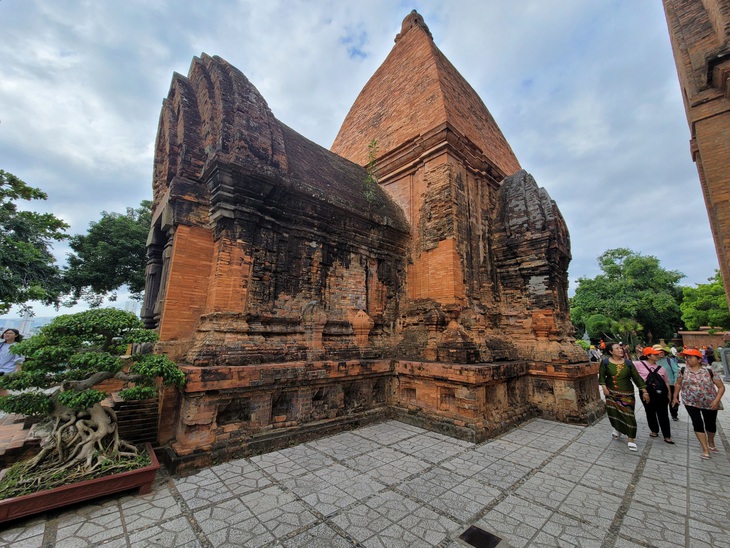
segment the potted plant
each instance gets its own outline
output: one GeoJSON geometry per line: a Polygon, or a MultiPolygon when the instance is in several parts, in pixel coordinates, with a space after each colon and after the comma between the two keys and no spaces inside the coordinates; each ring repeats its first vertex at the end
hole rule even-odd
{"type": "Polygon", "coordinates": [[[82,313],[59,316],[34,336],[13,346],[13,351],[26,358],[19,371],[0,377],[0,387],[16,392],[0,398],[0,408],[6,412],[39,417],[47,421],[49,432],[37,456],[12,466],[0,481],[0,522],[101,495],[133,488],[148,489],[159,466],[149,445],[145,452],[119,438],[115,413],[110,407],[102,405],[108,394],[98,388],[101,383],[108,385],[113,378],[123,388],[119,393],[123,399],[143,399],[157,396],[157,383],[180,386],[185,382],[184,373],[166,356],[129,351],[137,343],[154,342],[157,337],[155,332],[144,329],[142,323],[134,314],[114,309],[93,309],[82,313]],[[136,476],[131,483],[126,478],[141,470],[145,471],[144,480],[136,476]],[[30,499],[44,496],[51,500],[30,499]],[[58,504],[47,506],[55,500],[58,504]]]}

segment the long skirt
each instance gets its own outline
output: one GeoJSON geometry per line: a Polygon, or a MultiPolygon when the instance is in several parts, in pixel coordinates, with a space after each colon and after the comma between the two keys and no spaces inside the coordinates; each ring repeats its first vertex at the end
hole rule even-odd
{"type": "Polygon", "coordinates": [[[624,392],[616,390],[611,390],[610,394],[606,397],[606,411],[609,418],[610,422],[614,429],[630,438],[635,438],[637,431],[637,424],[634,412],[635,404],[635,397],[633,392],[624,392]]]}

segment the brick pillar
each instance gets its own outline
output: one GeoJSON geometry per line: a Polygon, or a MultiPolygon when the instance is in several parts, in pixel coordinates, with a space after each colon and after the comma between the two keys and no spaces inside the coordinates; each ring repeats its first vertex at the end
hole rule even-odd
{"type": "Polygon", "coordinates": [[[199,318],[206,310],[214,245],[211,232],[205,228],[179,225],[175,231],[172,253],[166,285],[166,294],[160,324],[160,341],[166,341],[190,337],[199,318]]]}

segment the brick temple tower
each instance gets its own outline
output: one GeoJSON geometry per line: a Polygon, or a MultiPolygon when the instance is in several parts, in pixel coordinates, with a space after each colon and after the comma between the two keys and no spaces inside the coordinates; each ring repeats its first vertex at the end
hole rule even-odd
{"type": "Polygon", "coordinates": [[[239,70],[217,56],[194,58],[187,77],[175,73],[160,115],[153,180],[153,218],[148,244],[147,283],[143,319],[160,333],[157,351],[171,356],[186,373],[186,387],[163,394],[159,443],[169,445],[169,461],[183,467],[262,450],[391,416],[469,440],[481,440],[533,415],[574,422],[589,422],[602,413],[596,371],[573,338],[566,291],[571,241],[556,202],[525,172],[481,99],[436,46],[421,16],[414,12],[406,17],[393,49],[357,98],[330,151],[308,140],[276,119],[261,95],[239,70]]]}
{"type": "Polygon", "coordinates": [[[690,150],[697,167],[725,287],[726,295],[730,296],[730,0],[664,0],[664,7],[690,131],[690,150]]]}
{"type": "Polygon", "coordinates": [[[572,343],[567,298],[567,268],[570,256],[568,231],[555,203],[521,168],[515,154],[482,100],[436,45],[422,17],[415,10],[405,18],[390,53],[365,86],[351,108],[330,150],[364,167],[369,161],[369,143],[377,142],[377,172],[380,185],[403,210],[411,227],[410,261],[407,268],[407,299],[402,327],[406,336],[400,344],[401,355],[444,360],[453,355],[461,362],[524,358],[551,361],[560,356],[579,362],[582,352],[572,343]],[[429,340],[421,353],[410,346],[410,342],[429,340]]]}

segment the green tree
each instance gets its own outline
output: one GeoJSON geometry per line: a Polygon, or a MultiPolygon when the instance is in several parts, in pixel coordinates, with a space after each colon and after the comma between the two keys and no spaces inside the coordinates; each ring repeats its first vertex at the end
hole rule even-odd
{"type": "MultiPolygon", "coordinates": [[[[26,357],[20,371],[0,377],[0,384],[3,388],[21,392],[0,397],[0,409],[10,413],[46,417],[53,428],[39,454],[25,464],[20,475],[47,488],[58,478],[69,479],[67,473],[72,471],[74,479],[83,478],[121,457],[136,458],[137,449],[119,438],[114,411],[100,404],[108,396],[94,387],[106,379],[118,378],[130,385],[119,393],[125,399],[153,398],[157,393],[157,379],[168,385],[182,386],[185,381],[184,373],[165,356],[139,353],[125,354],[129,344],[156,341],[156,332],[144,329],[141,321],[132,313],[114,309],[93,309],[81,313],[59,316],[41,329],[39,334],[13,346],[13,352],[26,357]]],[[[0,491],[0,496],[16,496],[0,491]]]]}
{"type": "Polygon", "coordinates": [[[574,325],[581,331],[586,328],[591,338],[618,338],[634,345],[638,340],[652,341],[661,338],[670,338],[682,323],[679,305],[682,299],[682,291],[678,283],[684,276],[681,272],[663,269],[656,257],[642,255],[626,248],[606,250],[597,260],[603,272],[594,278],[579,278],[575,294],[571,299],[571,314],[574,325]]]}
{"type": "Polygon", "coordinates": [[[141,300],[145,285],[146,244],[151,222],[151,201],[143,201],[137,209],[127,208],[126,214],[101,212],[101,220],[91,223],[87,234],[73,236],[70,240],[70,246],[73,251],[68,257],[64,278],[71,289],[71,296],[67,304],[76,304],[81,298],[94,307],[100,306],[105,297],[114,302],[117,296],[116,291],[126,284],[135,299],[141,300]]]}
{"type": "Polygon", "coordinates": [[[62,276],[50,249],[52,241],[60,241],[68,236],[64,233],[69,226],[52,214],[18,210],[18,201],[47,200],[47,195],[38,188],[30,187],[23,181],[10,173],[0,170],[0,314],[7,312],[13,304],[25,305],[26,301],[35,300],[58,306],[60,296],[64,291],[62,276]]]}
{"type": "Polygon", "coordinates": [[[703,284],[697,284],[697,287],[683,287],[683,300],[681,305],[682,319],[686,327],[692,330],[704,326],[719,327],[725,329],[730,329],[730,312],[720,272],[716,271],[714,277],[707,279],[711,283],[703,284]]]}

